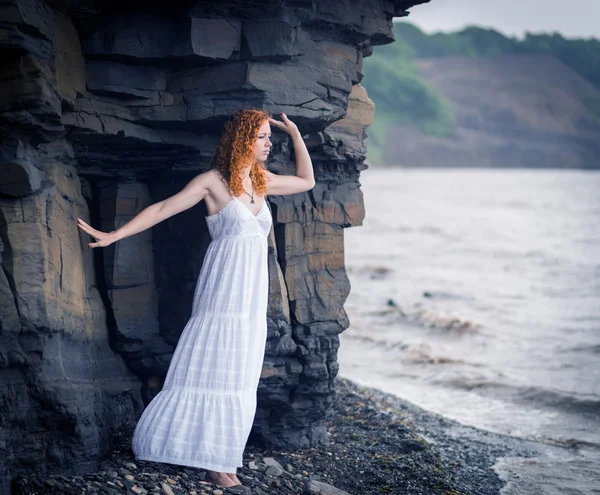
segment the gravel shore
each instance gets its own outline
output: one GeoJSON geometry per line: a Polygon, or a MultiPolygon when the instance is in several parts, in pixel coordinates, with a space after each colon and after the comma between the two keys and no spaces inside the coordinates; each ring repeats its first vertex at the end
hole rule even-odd
{"type": "Polygon", "coordinates": [[[204,482],[204,470],[189,467],[135,460],[130,446],[131,428],[118,432],[115,436],[112,449],[97,472],[76,476],[64,473],[50,476],[29,476],[13,479],[12,494],[68,493],[79,494],[158,494],[223,495],[237,493],[265,495],[313,494],[330,495],[410,494],[419,495],[486,495],[499,494],[503,484],[492,468],[497,459],[504,456],[527,457],[536,455],[535,448],[525,442],[464,426],[418,408],[407,402],[375,389],[361,387],[350,381],[338,378],[336,382],[337,397],[329,428],[330,443],[319,447],[291,452],[247,446],[244,456],[244,466],[237,471],[243,487],[223,488],[204,482]]]}

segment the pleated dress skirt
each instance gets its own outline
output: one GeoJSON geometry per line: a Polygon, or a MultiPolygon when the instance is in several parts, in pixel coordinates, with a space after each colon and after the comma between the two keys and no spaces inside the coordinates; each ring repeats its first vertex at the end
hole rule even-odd
{"type": "Polygon", "coordinates": [[[217,214],[205,218],[212,238],[196,284],[191,316],[178,341],[162,389],[146,407],[135,428],[132,440],[132,448],[136,459],[196,467],[221,472],[235,472],[242,464],[243,453],[252,425],[256,410],[256,394],[264,357],[267,327],[266,317],[268,293],[267,237],[273,222],[266,201],[255,216],[238,198],[233,197],[217,214]]]}

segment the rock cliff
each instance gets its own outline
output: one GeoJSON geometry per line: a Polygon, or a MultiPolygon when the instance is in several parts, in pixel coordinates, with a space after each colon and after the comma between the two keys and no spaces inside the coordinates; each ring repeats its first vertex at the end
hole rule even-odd
{"type": "MultiPolygon", "coordinates": [[[[325,443],[337,365],[338,334],[349,324],[342,306],[350,288],[344,269],[343,228],[361,224],[364,213],[358,178],[364,166],[366,129],[374,108],[360,84],[362,59],[375,45],[392,42],[391,19],[422,0],[308,0],[194,2],[33,0],[9,0],[0,6],[0,154],[0,490],[7,491],[11,478],[21,473],[83,472],[94,468],[109,448],[113,431],[123,425],[134,425],[145,405],[160,389],[179,336],[189,316],[194,286],[209,239],[202,204],[104,250],[84,248],[89,240],[76,226],[76,216],[109,231],[123,224],[149,204],[173,194],[198,173],[207,170],[224,121],[238,108],[259,107],[273,113],[286,112],[304,134],[315,166],[317,185],[310,193],[268,199],[275,222],[270,241],[269,335],[252,440],[291,448],[325,443]]],[[[286,137],[275,132],[274,156],[268,165],[276,173],[293,173],[293,155],[286,137]]]]}

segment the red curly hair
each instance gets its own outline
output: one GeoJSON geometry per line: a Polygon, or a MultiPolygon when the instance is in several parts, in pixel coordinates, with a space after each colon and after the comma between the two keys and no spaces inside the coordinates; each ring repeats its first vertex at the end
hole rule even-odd
{"type": "Polygon", "coordinates": [[[254,185],[255,191],[262,196],[266,195],[268,177],[263,164],[254,158],[254,144],[257,138],[259,129],[263,122],[271,116],[260,109],[246,109],[234,113],[224,126],[224,130],[213,161],[213,166],[218,170],[228,183],[230,189],[235,196],[243,195],[244,189],[242,179],[242,171],[251,161],[250,177],[254,185]]]}

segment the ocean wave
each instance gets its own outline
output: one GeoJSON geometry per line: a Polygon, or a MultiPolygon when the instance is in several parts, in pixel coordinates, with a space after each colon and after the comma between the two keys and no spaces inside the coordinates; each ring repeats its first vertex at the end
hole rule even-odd
{"type": "Polygon", "coordinates": [[[393,299],[389,299],[386,308],[369,312],[368,314],[374,316],[387,318],[388,322],[391,323],[400,321],[419,325],[426,328],[433,328],[443,330],[447,332],[461,335],[467,333],[475,333],[481,328],[480,324],[474,322],[454,314],[446,313],[430,309],[419,309],[408,311],[401,308],[393,299]]]}
{"type": "MultiPolygon", "coordinates": [[[[394,350],[401,352],[401,359],[403,363],[408,365],[423,364],[459,364],[474,367],[480,367],[481,365],[467,362],[462,360],[440,355],[435,355],[430,344],[426,342],[415,344],[410,344],[400,341],[390,341],[380,338],[376,338],[370,335],[358,335],[354,333],[348,333],[343,337],[354,341],[361,342],[373,345],[380,349],[387,351],[394,350]]],[[[397,377],[405,375],[404,371],[392,371],[387,375],[390,377],[397,377]]]]}
{"type": "Polygon", "coordinates": [[[549,443],[557,446],[571,449],[575,449],[590,448],[596,450],[600,448],[599,444],[574,438],[558,438],[540,437],[540,440],[545,443],[549,443]]]}
{"type": "Polygon", "coordinates": [[[480,325],[468,320],[452,314],[446,314],[425,309],[416,311],[413,315],[420,324],[428,328],[433,328],[440,329],[457,333],[472,333],[478,330],[482,326],[480,325]]]}
{"type": "Polygon", "coordinates": [[[406,364],[459,364],[479,367],[480,365],[471,363],[461,360],[439,355],[434,355],[431,345],[425,342],[418,344],[405,347],[405,351],[401,361],[406,364]]]}
{"type": "Polygon", "coordinates": [[[350,332],[346,332],[343,337],[351,340],[373,344],[381,348],[388,349],[395,349],[404,350],[408,348],[408,344],[400,341],[391,342],[381,338],[375,338],[370,335],[362,335],[350,332]]]}
{"type": "Polygon", "coordinates": [[[600,398],[596,395],[578,395],[561,391],[553,390],[537,386],[524,386],[486,381],[471,381],[467,379],[455,379],[442,382],[445,385],[449,385],[462,390],[476,391],[481,395],[520,404],[558,410],[565,413],[590,415],[600,417],[600,398]]]}

